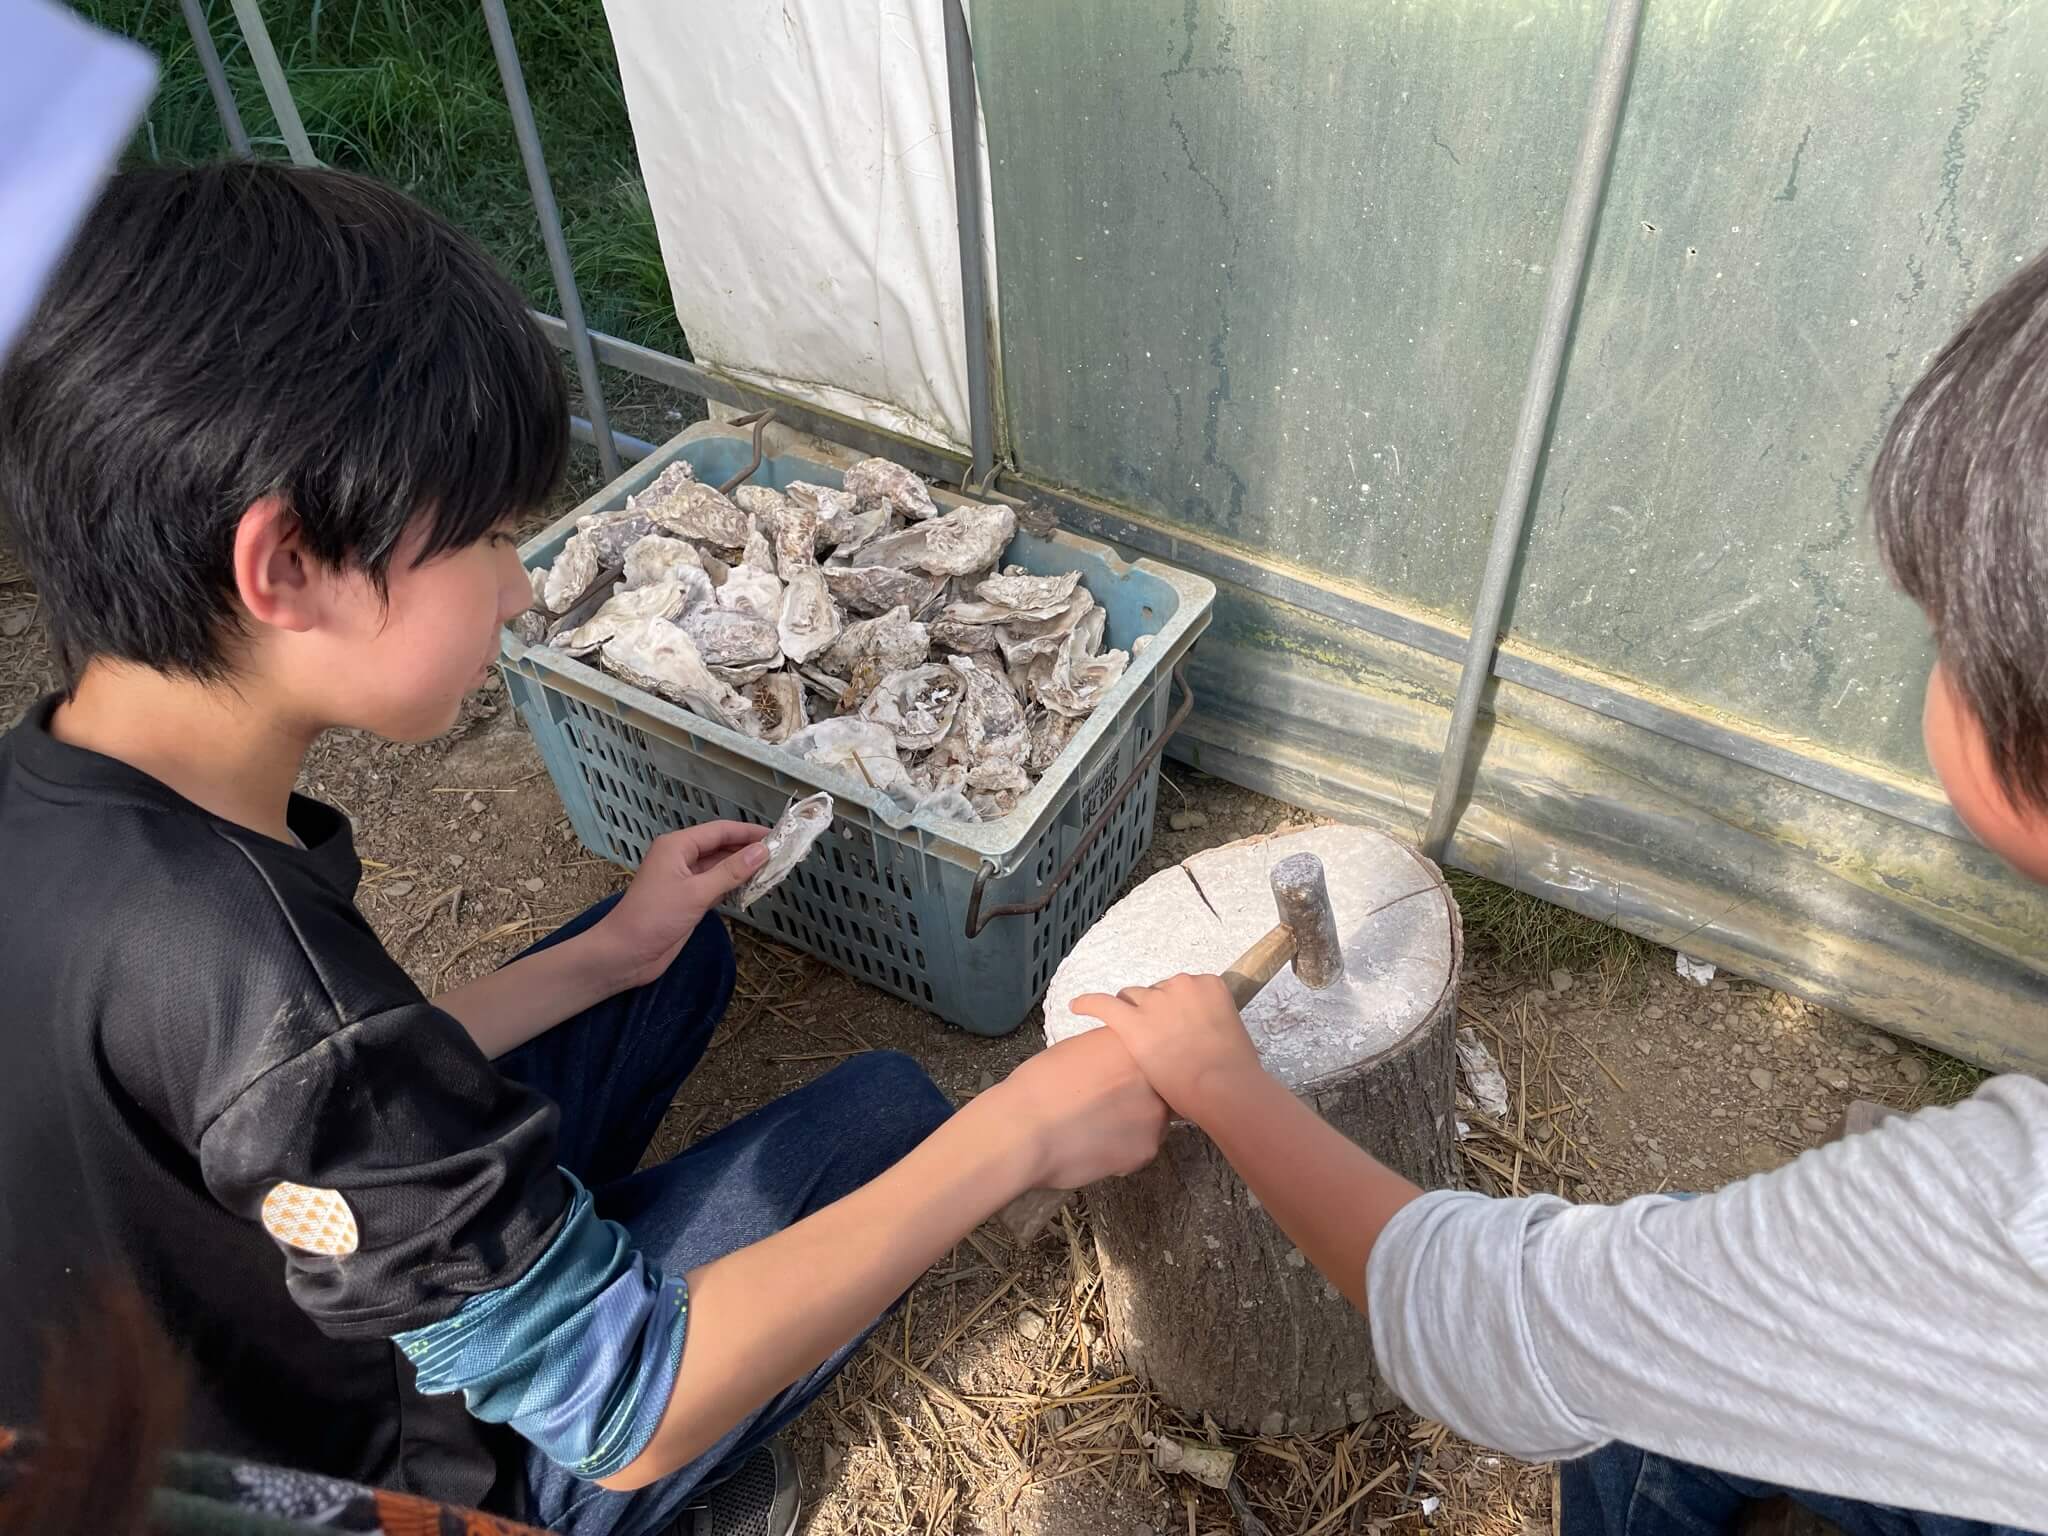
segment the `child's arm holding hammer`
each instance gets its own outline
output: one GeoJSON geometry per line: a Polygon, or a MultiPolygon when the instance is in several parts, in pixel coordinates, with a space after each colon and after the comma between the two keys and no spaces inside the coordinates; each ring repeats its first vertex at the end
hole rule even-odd
{"type": "Polygon", "coordinates": [[[1422,1192],[1410,1181],[1385,1167],[1331,1126],[1265,1071],[1222,978],[1181,976],[1153,988],[1127,989],[1114,997],[1098,994],[1076,999],[1073,1011],[1100,1019],[1116,1033],[1162,1099],[1211,1138],[1289,1238],[1361,1313],[1366,1309],[1366,1267],[1375,1239],[1396,1213],[1422,1192]]]}

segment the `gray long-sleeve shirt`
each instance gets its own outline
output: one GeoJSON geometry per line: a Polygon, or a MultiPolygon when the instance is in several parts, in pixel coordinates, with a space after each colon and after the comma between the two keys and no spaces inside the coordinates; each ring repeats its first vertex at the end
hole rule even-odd
{"type": "Polygon", "coordinates": [[[1777,1485],[2048,1531],[2048,1084],[2017,1076],[1994,1079],[1964,1104],[1895,1120],[1695,1201],[1647,1196],[1613,1207],[1579,1207],[1548,1197],[1501,1201],[1461,1192],[1431,1192],[1402,1210],[1377,1241],[1367,1273],[1373,1343],[1386,1377],[1411,1407],[1496,1450],[1534,1460],[1573,1458],[1613,1440],[1777,1485]]]}

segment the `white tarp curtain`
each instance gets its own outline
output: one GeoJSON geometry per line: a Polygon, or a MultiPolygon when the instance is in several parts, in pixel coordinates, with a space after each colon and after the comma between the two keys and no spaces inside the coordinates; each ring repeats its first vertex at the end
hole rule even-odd
{"type": "MultiPolygon", "coordinates": [[[[630,115],[679,320],[696,360],[820,406],[931,442],[962,445],[970,439],[942,8],[938,0],[891,0],[868,5],[791,0],[605,0],[630,115]]],[[[985,148],[983,236],[994,291],[985,148]]]]}

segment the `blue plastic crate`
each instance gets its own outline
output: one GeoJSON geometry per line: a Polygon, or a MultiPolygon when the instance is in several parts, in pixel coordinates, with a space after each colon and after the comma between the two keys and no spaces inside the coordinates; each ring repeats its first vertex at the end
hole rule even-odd
{"type": "MultiPolygon", "coordinates": [[[[501,654],[508,685],[585,847],[630,867],[661,832],[716,819],[771,823],[792,797],[826,789],[835,797],[836,821],[793,875],[749,911],[725,914],[976,1033],[1001,1036],[1015,1029],[1039,1000],[1055,968],[1120,891],[1152,839],[1162,742],[1174,722],[1173,676],[1208,621],[1215,590],[1210,581],[1144,560],[1128,564],[1106,545],[1057,532],[1042,538],[1020,531],[1003,560],[1041,574],[1078,570],[1108,617],[1106,645],[1129,650],[1142,635],[1154,638],[1032,792],[1000,821],[965,824],[911,814],[868,786],[704,719],[544,646],[527,646],[506,632],[501,654]],[[1033,904],[1066,871],[1044,906],[1028,914],[992,915],[1001,907],[1033,904]]],[[[677,457],[688,460],[701,481],[717,485],[745,468],[752,456],[751,434],[707,423],[685,432],[521,548],[528,567],[551,562],[581,515],[621,506],[677,457]]],[[[799,479],[836,487],[855,453],[773,427],[753,482],[779,488],[799,479]]],[[[963,499],[934,487],[942,506],[963,499]]]]}

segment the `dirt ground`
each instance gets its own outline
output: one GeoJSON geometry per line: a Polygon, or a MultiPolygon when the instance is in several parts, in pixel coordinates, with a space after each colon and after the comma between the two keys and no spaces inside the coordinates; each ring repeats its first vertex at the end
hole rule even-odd
{"type": "MultiPolygon", "coordinates": [[[[1546,1532],[1551,1526],[1551,1473],[1476,1451],[1437,1427],[1395,1415],[1322,1440],[1239,1441],[1239,1486],[1227,1495],[1152,1471],[1142,1437],[1156,1431],[1203,1439],[1122,1373],[1104,1319],[1085,1211],[1072,1207],[1061,1226],[1021,1253],[984,1229],[932,1270],[851,1369],[797,1428],[813,1532],[989,1532],[1319,1536],[1338,1531],[1546,1532]]],[[[1493,1121],[1473,1111],[1464,1167],[1473,1187],[1603,1201],[1666,1188],[1706,1188],[1778,1165],[1824,1139],[1854,1096],[1906,1107],[1967,1092],[1975,1072],[1782,995],[1726,977],[1700,988],[1678,977],[1670,954],[1483,882],[1459,878],[1469,948],[1459,994],[1466,1022],[1500,1059],[1510,1091],[1508,1115],[1493,1121]]],[[[339,732],[318,744],[303,786],[353,816],[366,868],[360,907],[428,993],[473,976],[623,884],[624,873],[578,846],[534,747],[494,678],[446,738],[408,747],[339,732]]],[[[1034,1023],[998,1041],[964,1034],[820,965],[741,934],[739,992],[704,1064],[675,1103],[653,1155],[668,1155],[859,1050],[889,1046],[915,1055],[957,1102],[984,1090],[1037,1047],[1034,1023]]],[[[1149,870],[1206,846],[1309,819],[1291,808],[1169,765],[1149,870]]],[[[22,566],[0,545],[0,725],[11,723],[50,683],[38,595],[22,566]]],[[[666,437],[681,417],[655,403],[628,429],[666,437]]],[[[565,506],[595,484],[594,457],[582,450],[565,506]]]]}

